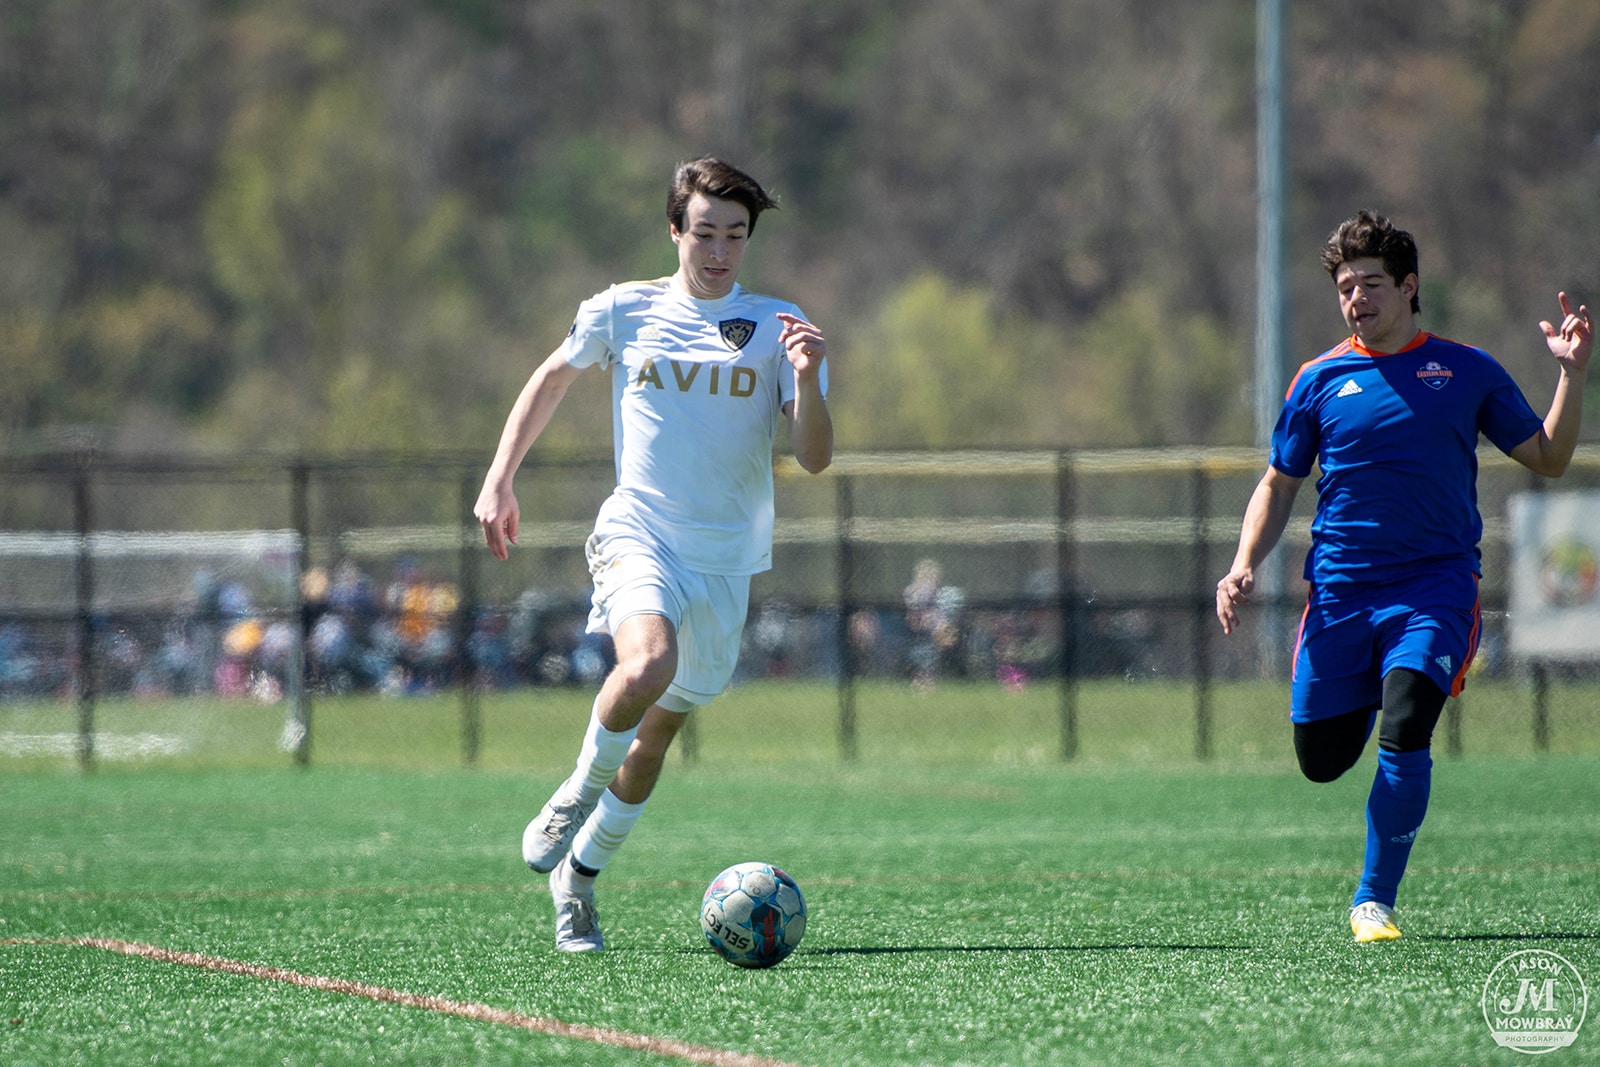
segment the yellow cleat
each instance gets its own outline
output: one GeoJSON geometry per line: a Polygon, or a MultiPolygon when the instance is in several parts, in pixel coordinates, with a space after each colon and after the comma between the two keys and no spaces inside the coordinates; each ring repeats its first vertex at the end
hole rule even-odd
{"type": "Polygon", "coordinates": [[[1393,910],[1375,901],[1366,901],[1352,908],[1350,915],[1350,925],[1357,944],[1396,940],[1403,936],[1394,921],[1393,910]]]}

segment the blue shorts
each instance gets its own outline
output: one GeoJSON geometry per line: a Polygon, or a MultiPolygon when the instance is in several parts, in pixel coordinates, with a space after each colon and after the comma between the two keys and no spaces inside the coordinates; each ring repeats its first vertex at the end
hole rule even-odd
{"type": "Polygon", "coordinates": [[[1395,668],[1406,668],[1425,674],[1450,696],[1459,695],[1478,645],[1481,623],[1477,575],[1455,571],[1372,587],[1312,588],[1296,642],[1291,691],[1291,720],[1302,724],[1381,704],[1383,676],[1395,668]]]}

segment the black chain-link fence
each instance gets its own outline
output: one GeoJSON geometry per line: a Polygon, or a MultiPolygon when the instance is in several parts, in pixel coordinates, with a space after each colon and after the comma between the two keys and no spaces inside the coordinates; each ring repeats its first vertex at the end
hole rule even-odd
{"type": "MultiPolygon", "coordinates": [[[[483,698],[532,688],[592,690],[611,665],[609,642],[583,632],[590,588],[581,547],[613,476],[610,458],[529,460],[518,477],[521,541],[505,564],[489,556],[470,513],[483,475],[482,457],[309,461],[256,458],[182,462],[83,454],[0,463],[0,711],[72,709],[74,753],[86,765],[97,757],[97,710],[108,702],[229,701],[282,710],[282,747],[308,761],[316,706],[355,695],[457,697],[462,759],[479,760],[483,698]]],[[[759,682],[829,691],[837,758],[862,758],[864,720],[883,693],[949,691],[1025,694],[1033,746],[1069,760],[1082,750],[1080,701],[1090,692],[1135,736],[1153,693],[1188,726],[1185,747],[1202,760],[1216,753],[1238,683],[1259,682],[1285,706],[1288,656],[1305,591],[1300,575],[1314,493],[1308,484],[1276,562],[1277,587],[1246,611],[1242,631],[1225,639],[1214,620],[1214,585],[1233,557],[1241,515],[1265,461],[1256,450],[1167,450],[841,454],[828,473],[813,478],[780,459],[774,570],[756,577],[737,684],[759,682]]],[[[1497,454],[1481,453],[1480,504],[1485,515],[1482,647],[1474,675],[1491,696],[1490,729],[1523,733],[1535,750],[1549,746],[1557,692],[1564,723],[1600,720],[1600,673],[1593,664],[1516,659],[1507,651],[1507,499],[1517,491],[1588,489],[1600,484],[1600,457],[1585,449],[1561,483],[1543,483],[1497,454]]],[[[1458,708],[1442,728],[1449,751],[1464,748],[1458,708]]],[[[22,752],[30,743],[13,721],[10,748],[22,752]]]]}

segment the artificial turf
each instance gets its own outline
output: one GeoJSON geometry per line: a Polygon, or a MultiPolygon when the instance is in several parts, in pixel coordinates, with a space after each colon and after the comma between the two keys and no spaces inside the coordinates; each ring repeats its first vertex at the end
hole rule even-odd
{"type": "MultiPolygon", "coordinates": [[[[549,897],[517,855],[521,827],[561,775],[552,770],[104,765],[92,773],[25,765],[0,776],[0,1056],[5,1064],[684,1063],[684,1059],[282,982],[111,953],[70,939],[111,938],[509,1011],[543,1022],[582,1024],[797,1065],[1463,1063],[1521,1062],[1492,1041],[1481,1007],[1484,984],[1498,961],[1523,948],[1560,953],[1592,984],[1600,978],[1600,764],[1593,754],[1439,758],[1431,812],[1400,895],[1401,942],[1356,947],[1344,922],[1364,832],[1361,813],[1372,757],[1333,785],[1308,784],[1280,760],[1140,763],[739,763],[708,745],[697,763],[672,765],[639,828],[600,884],[607,952],[574,958],[553,951],[549,897]],[[798,878],[812,911],[805,943],[779,968],[749,973],[724,964],[703,945],[695,912],[704,883],[732,861],[774,861],[798,878]]],[[[1549,1062],[1600,1062],[1599,1020],[1549,1062]]]]}

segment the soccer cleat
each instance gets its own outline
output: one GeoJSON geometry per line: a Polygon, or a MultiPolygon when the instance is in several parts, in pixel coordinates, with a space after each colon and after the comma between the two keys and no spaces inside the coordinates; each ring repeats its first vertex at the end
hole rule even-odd
{"type": "Polygon", "coordinates": [[[583,879],[589,883],[587,889],[580,889],[575,883],[575,874],[568,863],[559,863],[549,876],[549,885],[556,912],[556,949],[565,952],[600,951],[603,947],[603,938],[598,922],[594,904],[593,879],[583,879]]]}
{"type": "Polygon", "coordinates": [[[578,831],[594,810],[595,804],[583,804],[564,784],[549,800],[538,815],[526,827],[523,839],[523,855],[528,866],[539,873],[551,872],[567,854],[578,831]]]}
{"type": "Polygon", "coordinates": [[[1375,901],[1366,901],[1352,908],[1350,914],[1350,924],[1357,944],[1394,940],[1402,937],[1401,932],[1395,924],[1393,910],[1375,901]]]}

